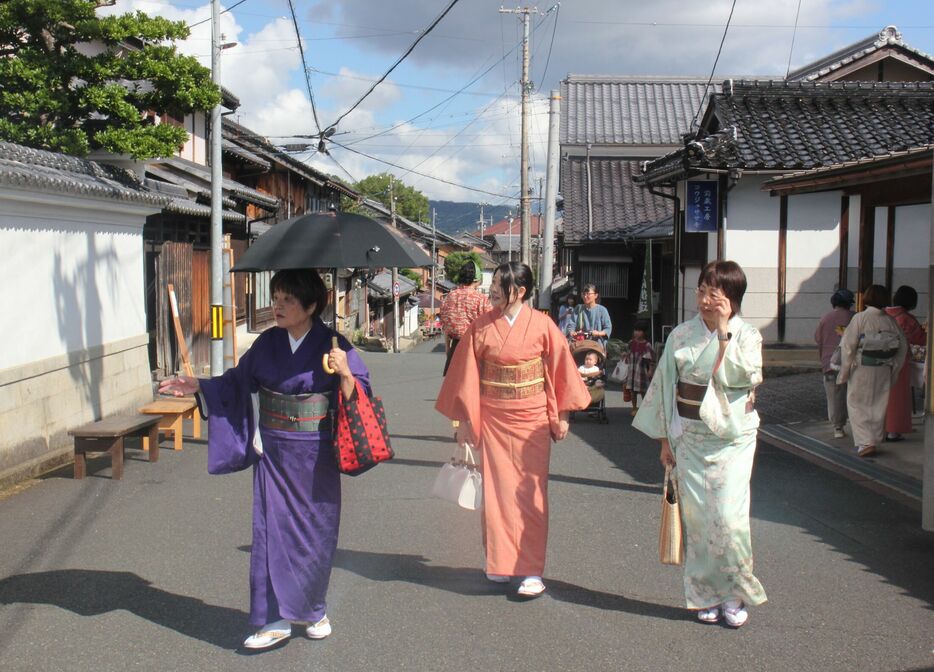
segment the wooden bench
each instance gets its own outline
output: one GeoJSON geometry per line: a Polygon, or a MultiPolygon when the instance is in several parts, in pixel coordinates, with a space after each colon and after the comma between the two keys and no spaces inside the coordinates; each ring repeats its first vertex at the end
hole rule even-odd
{"type": "Polygon", "coordinates": [[[182,397],[180,398],[168,398],[158,399],[139,408],[140,413],[161,416],[159,421],[158,430],[164,433],[173,435],[174,449],[177,451],[182,449],[182,428],[184,419],[191,419],[193,424],[193,438],[201,438],[201,418],[196,401],[191,397],[182,397]]]}
{"type": "Polygon", "coordinates": [[[111,456],[112,478],[118,480],[122,478],[124,459],[124,439],[129,436],[142,436],[143,449],[149,451],[149,462],[158,461],[158,427],[159,417],[141,414],[129,416],[114,416],[69,430],[69,434],[75,438],[75,446],[74,479],[83,479],[86,475],[86,452],[99,453],[108,452],[111,456]]]}

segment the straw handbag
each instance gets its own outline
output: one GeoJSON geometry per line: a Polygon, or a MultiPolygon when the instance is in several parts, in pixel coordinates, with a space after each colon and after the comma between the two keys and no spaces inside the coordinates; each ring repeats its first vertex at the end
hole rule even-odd
{"type": "Polygon", "coordinates": [[[659,540],[659,558],[661,563],[669,565],[682,565],[684,561],[684,553],[682,524],[680,510],[680,498],[677,485],[677,480],[671,476],[671,466],[666,466],[663,494],[659,540]]]}

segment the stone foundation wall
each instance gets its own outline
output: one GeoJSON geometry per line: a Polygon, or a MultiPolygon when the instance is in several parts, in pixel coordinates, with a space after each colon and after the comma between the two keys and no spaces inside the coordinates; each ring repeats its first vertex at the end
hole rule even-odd
{"type": "Polygon", "coordinates": [[[66,432],[70,429],[111,415],[136,413],[139,406],[154,399],[148,351],[148,335],[144,335],[0,371],[0,487],[35,475],[71,460],[73,441],[66,432]]]}

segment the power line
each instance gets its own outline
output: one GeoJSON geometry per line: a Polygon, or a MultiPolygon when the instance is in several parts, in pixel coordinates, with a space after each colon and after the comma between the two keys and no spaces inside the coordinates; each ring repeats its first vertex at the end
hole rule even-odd
{"type": "MultiPolygon", "coordinates": [[[[228,8],[220,12],[220,14],[224,14],[229,12],[240,5],[248,0],[240,0],[228,8]]],[[[190,29],[208,22],[212,20],[210,17],[203,20],[187,26],[190,29]]]]}
{"type": "Polygon", "coordinates": [[[294,7],[292,0],[288,0],[288,4],[290,10],[302,63],[304,76],[311,106],[316,130],[320,135],[321,130],[317,115],[311,82],[302,44],[301,36],[294,7]]]}
{"type": "Polygon", "coordinates": [[[795,26],[793,31],[787,66],[785,78],[787,79],[790,71],[790,66],[794,47],[801,5],[801,0],[798,1],[795,19],[795,26]]]}
{"type": "Polygon", "coordinates": [[[356,108],[384,80],[388,77],[391,73],[435,27],[450,11],[457,3],[460,0],[452,0],[448,6],[416,39],[412,44],[382,76],[345,112],[338,117],[328,128],[336,127],[340,121],[356,108]]]}
{"type": "Polygon", "coordinates": [[[736,0],[733,0],[730,13],[728,17],[712,69],[703,93],[699,102],[697,110],[691,123],[691,131],[693,129],[701,110],[712,80],[725,40],[731,21],[736,4],[736,0]]]}
{"type": "MultiPolygon", "coordinates": [[[[540,91],[546,77],[551,56],[554,42],[560,9],[560,1],[552,7],[555,11],[555,15],[552,34],[547,59],[546,57],[546,62],[540,81],[538,89],[540,91]]],[[[550,9],[548,13],[552,11],[550,9]]]]}
{"type": "Polygon", "coordinates": [[[509,199],[514,198],[507,195],[492,192],[456,183],[436,176],[418,172],[391,162],[378,158],[337,142],[332,139],[332,144],[351,152],[386,165],[443,183],[470,191],[504,199],[509,199]]]}

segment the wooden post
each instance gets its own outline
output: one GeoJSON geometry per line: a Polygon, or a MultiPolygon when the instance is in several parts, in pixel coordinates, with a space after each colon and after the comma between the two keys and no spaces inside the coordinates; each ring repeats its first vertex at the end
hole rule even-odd
{"type": "Polygon", "coordinates": [[[180,321],[177,301],[173,283],[168,283],[167,287],[176,337],[183,366],[186,375],[191,376],[195,376],[190,361],[187,345],[180,321]]]}
{"type": "Polygon", "coordinates": [[[780,212],[778,250],[778,291],[777,324],[778,338],[779,342],[785,342],[786,318],[787,253],[788,207],[788,196],[783,194],[780,198],[780,212]]]}
{"type": "Polygon", "coordinates": [[[838,288],[848,288],[848,263],[849,241],[849,211],[850,199],[848,195],[843,195],[841,201],[839,240],[840,247],[839,256],[839,271],[838,288]]]}

